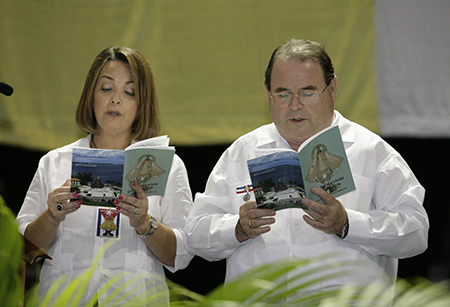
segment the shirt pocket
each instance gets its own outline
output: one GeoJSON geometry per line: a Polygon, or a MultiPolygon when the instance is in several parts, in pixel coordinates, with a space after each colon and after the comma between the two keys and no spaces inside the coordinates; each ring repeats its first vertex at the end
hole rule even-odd
{"type": "Polygon", "coordinates": [[[361,212],[367,212],[372,209],[372,203],[373,195],[375,187],[375,181],[374,179],[353,174],[353,178],[355,183],[356,190],[349,193],[338,198],[343,204],[345,208],[355,210],[361,212]]]}
{"type": "MultiPolygon", "coordinates": [[[[154,272],[156,271],[155,267],[154,258],[146,254],[136,253],[126,253],[125,256],[125,265],[124,263],[125,270],[129,270],[131,272],[139,271],[146,272],[154,272]]],[[[145,248],[147,248],[146,245],[145,248]]]]}
{"type": "Polygon", "coordinates": [[[123,269],[112,273],[115,274],[120,274],[122,278],[119,282],[124,291],[132,293],[139,293],[147,295],[147,297],[151,294],[155,294],[155,286],[159,284],[165,284],[165,278],[161,264],[155,264],[156,260],[151,256],[139,253],[125,253],[125,263],[123,269]]]}
{"type": "Polygon", "coordinates": [[[246,180],[247,181],[243,181],[235,182],[229,185],[229,191],[230,199],[234,212],[235,213],[239,213],[239,210],[240,206],[247,202],[251,200],[254,201],[255,199],[252,187],[252,183],[250,181],[246,180]]]}

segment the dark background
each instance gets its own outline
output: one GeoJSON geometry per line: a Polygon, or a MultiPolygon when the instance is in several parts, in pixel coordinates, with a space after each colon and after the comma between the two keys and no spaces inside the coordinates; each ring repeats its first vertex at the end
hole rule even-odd
{"type": "MultiPolygon", "coordinates": [[[[447,242],[450,231],[449,223],[450,215],[449,204],[442,191],[446,191],[447,175],[450,171],[450,139],[420,139],[390,138],[385,140],[401,153],[421,183],[426,189],[425,206],[430,220],[429,247],[425,253],[412,258],[400,260],[398,277],[407,278],[421,276],[437,282],[449,278],[450,246],[447,242]]],[[[40,158],[46,152],[33,151],[15,147],[0,145],[0,193],[14,213],[17,214],[36,170],[40,158]]],[[[206,294],[224,281],[225,272],[225,261],[209,262],[199,257],[194,257],[188,268],[174,273],[165,272],[169,278],[191,290],[201,294],[206,294]]],[[[187,146],[175,146],[177,154],[183,159],[188,171],[191,188],[194,196],[198,192],[203,192],[209,174],[222,153],[230,144],[223,145],[191,147],[187,146]]],[[[27,269],[27,288],[34,283],[36,276],[36,265],[27,269]]]]}

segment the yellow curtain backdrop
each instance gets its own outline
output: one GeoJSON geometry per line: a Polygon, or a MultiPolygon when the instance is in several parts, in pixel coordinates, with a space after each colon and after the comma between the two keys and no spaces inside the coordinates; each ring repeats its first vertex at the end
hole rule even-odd
{"type": "Polygon", "coordinates": [[[276,1],[260,0],[79,0],[75,1],[47,0],[34,1],[24,0],[1,0],[0,5],[0,80],[13,86],[16,92],[10,97],[0,96],[0,143],[40,150],[48,150],[71,142],[84,135],[75,124],[74,114],[87,71],[95,56],[104,48],[113,45],[126,45],[146,55],[154,71],[163,120],[163,133],[169,135],[173,145],[229,144],[239,136],[263,124],[271,122],[263,82],[263,75],[272,50],[292,37],[312,39],[324,43],[334,62],[339,84],[337,108],[346,116],[376,132],[378,128],[375,81],[373,1],[349,0],[280,0],[276,1]]]}

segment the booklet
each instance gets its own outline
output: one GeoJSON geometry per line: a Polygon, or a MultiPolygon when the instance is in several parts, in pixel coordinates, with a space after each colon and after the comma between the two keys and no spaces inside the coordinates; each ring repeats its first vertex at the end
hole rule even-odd
{"type": "Polygon", "coordinates": [[[298,152],[285,149],[263,149],[255,151],[256,158],[247,161],[253,188],[258,208],[267,208],[275,210],[290,208],[310,209],[300,202],[305,197],[321,203],[324,203],[319,197],[311,192],[311,187],[319,187],[336,197],[341,196],[356,189],[338,126],[334,126],[321,132],[300,147],[298,152]]]}
{"type": "Polygon", "coordinates": [[[72,156],[71,191],[79,194],[78,199],[82,200],[84,205],[115,207],[114,201],[120,194],[137,197],[131,185],[134,181],[142,187],[148,196],[158,195],[164,196],[166,186],[175,150],[174,146],[168,146],[170,139],[166,136],[161,136],[134,143],[124,150],[117,150],[82,148],[74,148],[72,156]]]}

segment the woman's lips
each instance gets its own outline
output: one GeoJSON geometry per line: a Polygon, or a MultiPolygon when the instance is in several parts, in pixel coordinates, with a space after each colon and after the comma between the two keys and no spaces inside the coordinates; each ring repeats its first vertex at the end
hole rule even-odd
{"type": "Polygon", "coordinates": [[[120,116],[121,115],[120,112],[114,111],[108,111],[107,114],[113,116],[120,116]]]}

